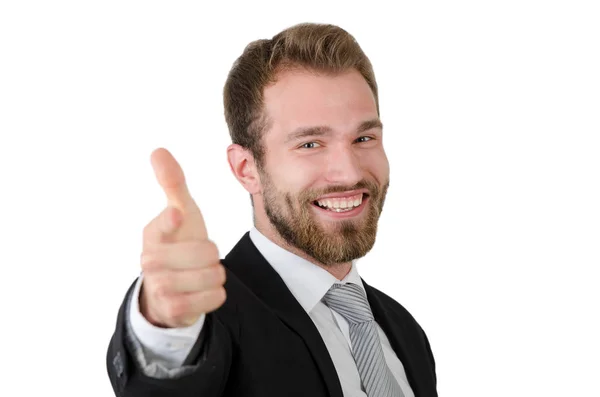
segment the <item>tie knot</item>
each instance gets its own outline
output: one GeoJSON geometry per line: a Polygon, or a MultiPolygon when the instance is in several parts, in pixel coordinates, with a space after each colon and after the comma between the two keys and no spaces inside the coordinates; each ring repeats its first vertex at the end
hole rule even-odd
{"type": "Polygon", "coordinates": [[[352,283],[343,284],[335,283],[330,289],[323,298],[325,304],[340,314],[350,323],[362,323],[374,320],[365,292],[357,285],[352,283]]]}

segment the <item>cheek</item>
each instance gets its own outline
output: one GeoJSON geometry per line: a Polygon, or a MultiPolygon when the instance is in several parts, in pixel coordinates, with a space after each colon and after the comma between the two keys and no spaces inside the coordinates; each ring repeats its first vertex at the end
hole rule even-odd
{"type": "Polygon", "coordinates": [[[389,177],[390,168],[388,159],[384,150],[382,149],[380,150],[376,150],[364,152],[361,160],[361,164],[364,170],[372,174],[381,182],[386,181],[389,177]]]}
{"type": "Polygon", "coordinates": [[[319,163],[315,158],[307,158],[283,159],[279,159],[279,162],[274,162],[271,173],[273,182],[279,191],[289,193],[293,196],[297,196],[307,189],[316,181],[320,178],[322,168],[319,163]]]}
{"type": "Polygon", "coordinates": [[[379,158],[379,161],[378,168],[383,176],[386,180],[389,178],[390,168],[388,159],[384,152],[379,158]]]}

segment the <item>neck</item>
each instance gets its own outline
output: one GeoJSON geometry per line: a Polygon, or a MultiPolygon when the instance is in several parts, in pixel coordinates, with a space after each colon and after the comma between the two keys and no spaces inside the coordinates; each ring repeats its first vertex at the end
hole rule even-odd
{"type": "Polygon", "coordinates": [[[267,238],[282,248],[316,265],[327,271],[339,280],[342,280],[350,271],[352,266],[351,262],[342,263],[330,265],[326,265],[318,261],[301,250],[285,241],[270,223],[261,219],[263,217],[255,217],[255,228],[267,238]]]}

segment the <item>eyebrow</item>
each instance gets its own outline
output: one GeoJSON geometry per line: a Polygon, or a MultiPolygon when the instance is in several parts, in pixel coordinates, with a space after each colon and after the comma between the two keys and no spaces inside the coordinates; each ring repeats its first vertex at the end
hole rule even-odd
{"type": "MultiPolygon", "coordinates": [[[[286,143],[308,137],[319,136],[323,136],[330,135],[332,131],[331,127],[323,126],[313,126],[311,127],[301,127],[295,130],[288,135],[286,139],[286,143]]],[[[356,131],[359,134],[363,132],[367,131],[371,129],[378,128],[382,129],[384,124],[377,118],[362,122],[359,126],[356,131]]]]}

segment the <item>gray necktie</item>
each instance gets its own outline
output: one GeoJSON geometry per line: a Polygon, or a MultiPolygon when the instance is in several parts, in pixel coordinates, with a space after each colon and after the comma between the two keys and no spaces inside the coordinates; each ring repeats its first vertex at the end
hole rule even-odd
{"type": "Polygon", "coordinates": [[[364,390],[369,397],[405,397],[401,389],[386,363],[373,315],[364,292],[358,285],[352,283],[342,284],[335,283],[323,298],[324,303],[341,315],[348,321],[353,354],[362,382],[364,390]]]}

